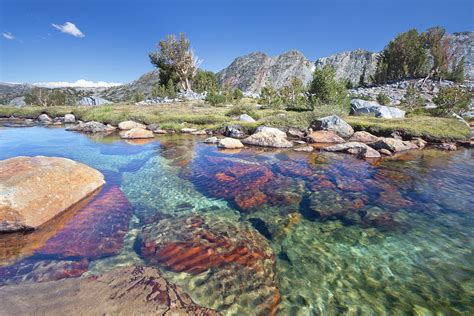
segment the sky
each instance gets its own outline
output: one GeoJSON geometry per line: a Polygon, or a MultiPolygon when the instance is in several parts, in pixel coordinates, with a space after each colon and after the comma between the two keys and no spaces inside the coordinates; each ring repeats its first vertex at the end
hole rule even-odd
{"type": "Polygon", "coordinates": [[[311,61],[338,52],[362,48],[372,51],[379,51],[397,34],[412,28],[422,31],[431,26],[441,25],[449,32],[474,31],[474,0],[400,0],[396,1],[376,0],[334,0],[330,1],[276,0],[167,0],[0,0],[0,82],[53,83],[57,85],[68,85],[82,79],[81,85],[110,85],[132,81],[153,68],[147,56],[167,34],[178,34],[183,31],[190,40],[192,48],[202,62],[201,67],[216,72],[227,66],[237,57],[255,51],[261,51],[272,56],[291,49],[301,50],[311,61]]]}

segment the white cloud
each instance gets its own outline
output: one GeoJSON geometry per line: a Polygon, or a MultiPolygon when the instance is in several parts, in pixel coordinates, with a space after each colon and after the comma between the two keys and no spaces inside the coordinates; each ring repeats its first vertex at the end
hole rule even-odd
{"type": "Polygon", "coordinates": [[[97,81],[97,82],[81,79],[74,82],[45,82],[33,83],[33,85],[42,87],[53,88],[71,87],[74,88],[85,88],[102,87],[104,88],[118,86],[123,84],[119,83],[109,82],[97,81]]]}
{"type": "Polygon", "coordinates": [[[76,25],[70,22],[67,22],[62,25],[54,24],[52,24],[53,27],[59,30],[63,33],[69,34],[75,37],[79,37],[81,38],[86,36],[78,29],[76,25]]]}
{"type": "Polygon", "coordinates": [[[15,38],[12,33],[8,32],[3,32],[2,35],[5,39],[10,40],[14,40],[15,38]]]}

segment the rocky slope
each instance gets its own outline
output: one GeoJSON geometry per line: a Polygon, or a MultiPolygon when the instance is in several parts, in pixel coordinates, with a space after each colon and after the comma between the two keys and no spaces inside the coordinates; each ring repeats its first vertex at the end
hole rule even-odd
{"type": "Polygon", "coordinates": [[[236,58],[230,66],[217,73],[217,77],[220,84],[233,89],[238,88],[246,92],[258,93],[265,85],[271,85],[277,89],[282,87],[288,83],[293,78],[297,78],[306,83],[310,82],[314,67],[313,63],[306,59],[302,53],[296,50],[292,50],[277,56],[271,57],[263,53],[257,52],[236,58]]]}
{"type": "Polygon", "coordinates": [[[452,59],[453,64],[457,63],[464,56],[464,66],[465,74],[466,78],[473,80],[474,78],[474,32],[470,31],[471,32],[465,32],[453,33],[452,35],[448,35],[450,39],[452,59]]]}
{"type": "Polygon", "coordinates": [[[358,85],[362,82],[366,83],[370,81],[370,77],[375,73],[378,53],[371,52],[361,49],[337,53],[330,56],[318,59],[315,63],[317,69],[323,68],[326,65],[331,65],[335,70],[337,79],[340,80],[345,79],[350,81],[354,85],[358,85]]]}
{"type": "Polygon", "coordinates": [[[145,99],[151,97],[152,95],[151,93],[154,86],[159,84],[159,70],[155,69],[147,73],[146,73],[136,80],[130,83],[120,86],[110,88],[100,93],[99,96],[103,98],[114,102],[127,101],[131,99],[135,93],[142,93],[145,99]]]}

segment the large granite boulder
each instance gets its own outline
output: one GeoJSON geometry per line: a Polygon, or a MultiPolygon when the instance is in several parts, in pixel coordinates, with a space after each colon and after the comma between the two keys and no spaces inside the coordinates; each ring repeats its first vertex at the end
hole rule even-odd
{"type": "Polygon", "coordinates": [[[103,175],[98,171],[78,162],[63,158],[38,156],[36,157],[18,157],[0,161],[0,232],[21,230],[34,229],[73,206],[99,189],[105,183],[103,175]]]}
{"type": "Polygon", "coordinates": [[[73,114],[66,114],[64,117],[64,123],[68,124],[75,123],[76,121],[75,115],[73,114]]]}
{"type": "Polygon", "coordinates": [[[121,130],[130,130],[136,128],[146,129],[146,126],[143,124],[133,121],[124,121],[119,123],[118,128],[121,130]]]}
{"type": "Polygon", "coordinates": [[[158,270],[150,267],[133,266],[128,268],[119,268],[103,274],[84,278],[67,279],[58,281],[38,283],[25,283],[0,287],[0,303],[3,315],[72,315],[76,314],[85,315],[220,315],[216,311],[197,305],[186,293],[174,284],[165,279],[158,270]]]}
{"type": "Polygon", "coordinates": [[[310,133],[304,137],[304,140],[310,143],[344,143],[345,141],[344,139],[339,136],[335,133],[334,132],[321,130],[322,131],[314,131],[310,133]]]}
{"type": "Polygon", "coordinates": [[[73,126],[67,127],[66,130],[71,131],[77,131],[85,133],[106,133],[110,131],[109,127],[99,122],[93,121],[92,121],[84,123],[82,122],[73,126]]]}
{"type": "Polygon", "coordinates": [[[395,107],[381,105],[374,101],[368,101],[360,99],[352,99],[351,102],[351,106],[350,115],[363,115],[374,116],[378,118],[384,118],[388,119],[397,118],[405,118],[405,111],[395,107]]]}
{"type": "Polygon", "coordinates": [[[256,129],[255,133],[262,132],[266,132],[272,134],[273,134],[276,136],[286,138],[287,136],[285,132],[277,128],[264,126],[260,126],[256,129]]]}
{"type": "Polygon", "coordinates": [[[344,138],[348,138],[352,136],[354,132],[353,128],[347,123],[336,115],[333,115],[325,117],[316,120],[311,123],[310,127],[314,130],[324,130],[331,131],[335,133],[344,138]]]}
{"type": "Polygon", "coordinates": [[[293,147],[293,144],[280,134],[278,133],[274,133],[270,131],[262,131],[253,134],[250,136],[242,140],[242,143],[249,145],[278,148],[288,148],[293,147]]]}
{"type": "Polygon", "coordinates": [[[356,142],[347,142],[349,143],[339,144],[323,148],[324,151],[335,152],[342,152],[356,155],[363,158],[378,158],[381,156],[379,152],[365,144],[356,142]]]}
{"type": "Polygon", "coordinates": [[[371,143],[375,142],[380,138],[376,136],[369,133],[365,131],[358,131],[353,134],[353,136],[348,140],[351,142],[371,143]]]}

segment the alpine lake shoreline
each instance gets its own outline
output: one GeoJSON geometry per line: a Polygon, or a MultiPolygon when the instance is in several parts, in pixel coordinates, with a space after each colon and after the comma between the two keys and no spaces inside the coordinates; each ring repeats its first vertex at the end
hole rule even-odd
{"type": "MultiPolygon", "coordinates": [[[[282,231],[275,232],[261,220],[248,215],[241,215],[257,229],[250,230],[246,223],[233,224],[234,212],[227,221],[214,220],[211,212],[186,217],[181,214],[144,214],[145,224],[138,239],[132,242],[125,233],[133,209],[127,195],[141,195],[138,191],[126,192],[115,183],[107,184],[72,208],[97,211],[98,221],[104,221],[100,210],[109,208],[117,212],[118,216],[105,231],[111,234],[111,252],[100,248],[91,252],[105,252],[105,256],[117,255],[121,247],[135,249],[137,243],[142,243],[140,253],[149,262],[145,267],[138,263],[108,272],[94,276],[94,269],[101,271],[99,263],[96,268],[91,262],[97,259],[87,253],[84,260],[61,261],[60,271],[65,275],[53,274],[48,266],[32,268],[28,258],[20,260],[20,267],[3,273],[0,264],[0,280],[23,270],[44,271],[46,282],[0,285],[1,303],[7,305],[6,314],[44,312],[51,311],[42,302],[41,292],[62,293],[82,292],[75,303],[59,295],[50,300],[56,307],[55,313],[60,314],[82,307],[85,314],[136,312],[145,314],[160,313],[172,313],[216,315],[254,312],[260,315],[273,315],[282,312],[293,315],[295,306],[309,304],[303,296],[289,299],[281,296],[290,292],[291,283],[286,279],[277,281],[276,270],[293,271],[280,262],[291,262],[285,252],[273,254],[267,240],[272,240],[272,235],[287,234],[305,214],[289,213],[282,231]],[[212,271],[217,275],[208,274],[210,286],[220,278],[224,280],[233,272],[236,278],[249,279],[249,297],[244,294],[237,299],[233,291],[220,302],[220,288],[216,288],[216,293],[200,292],[204,281],[198,278],[204,271],[212,271]],[[206,247],[192,239],[160,248],[158,235],[163,231],[180,240],[196,230],[202,233],[198,236],[212,245],[206,247]],[[31,297],[31,305],[22,307],[20,301],[25,294],[31,297]],[[185,263],[175,265],[172,257],[178,254],[185,263]],[[230,263],[232,268],[219,270],[215,268],[230,263]],[[189,254],[196,254],[198,258],[205,258],[202,264],[189,254]],[[93,276],[80,277],[89,268],[93,276]],[[239,241],[226,237],[227,231],[239,241]],[[243,268],[234,268],[235,264],[241,264],[243,268]],[[245,306],[246,300],[253,302],[245,306]],[[276,264],[276,255],[280,263],[276,264]]],[[[336,116],[324,111],[297,112],[256,108],[251,115],[256,121],[248,122],[245,114],[229,115],[231,107],[213,107],[200,101],[150,106],[125,104],[79,107],[16,107],[0,106],[0,128],[44,127],[82,133],[94,139],[94,135],[119,137],[128,145],[147,146],[148,142],[175,135],[186,134],[195,136],[198,142],[205,143],[218,153],[233,155],[245,147],[247,156],[233,158],[207,157],[210,170],[198,164],[197,182],[215,172],[219,185],[231,183],[245,191],[243,197],[236,195],[233,202],[240,211],[263,207],[262,196],[246,196],[252,191],[259,191],[259,180],[268,184],[279,202],[295,199],[293,195],[285,196],[278,191],[286,186],[296,190],[296,182],[271,177],[272,170],[262,158],[273,152],[290,151],[303,156],[321,152],[335,152],[341,162],[345,160],[344,155],[351,156],[343,168],[351,168],[351,163],[358,172],[365,168],[355,161],[365,158],[369,165],[398,162],[398,157],[412,151],[434,150],[450,152],[473,146],[471,129],[457,119],[425,116],[409,116],[402,119],[387,119],[363,116],[336,116]],[[249,187],[225,173],[227,168],[236,174],[243,173],[242,181],[249,181],[249,187]],[[253,176],[250,180],[246,178],[246,171],[253,176]],[[244,163],[243,158],[253,160],[244,163]]],[[[57,239],[47,229],[45,234],[46,246],[32,245],[30,252],[44,252],[48,261],[64,240],[57,239]]],[[[275,168],[306,179],[311,171],[292,161],[275,168]]],[[[64,211],[45,225],[65,227],[68,232],[69,211],[64,211]]],[[[384,198],[403,208],[405,202],[389,188],[384,198]]],[[[206,194],[227,198],[228,193],[207,183],[206,194]]],[[[343,190],[364,180],[345,175],[346,183],[338,183],[343,190]]],[[[317,186],[324,192],[334,186],[326,179],[318,179],[317,186]]],[[[334,200],[343,207],[359,207],[360,197],[350,202],[334,200]]],[[[364,238],[380,238],[376,228],[365,233],[364,238]]],[[[393,171],[388,174],[390,181],[407,176],[393,171]]],[[[427,308],[415,305],[412,312],[421,314],[428,312],[427,308]]],[[[392,222],[382,216],[369,223],[383,224],[392,222]]],[[[320,229],[327,237],[330,231],[339,232],[334,226],[320,229]]],[[[179,157],[175,163],[180,168],[190,161],[179,157]]],[[[312,311],[324,312],[323,303],[318,303],[312,311]]],[[[185,201],[177,205],[184,209],[189,207],[185,201]]],[[[86,223],[71,231],[87,229],[86,223]]],[[[300,313],[309,312],[309,307],[301,307],[300,313]]],[[[193,177],[182,170],[184,178],[193,177]]],[[[460,303],[467,311],[471,308],[464,303],[460,303]]],[[[379,282],[370,277],[375,287],[379,282]]],[[[174,144],[167,145],[172,152],[174,144]]],[[[66,241],[66,249],[72,243],[66,241]]],[[[450,311],[462,311],[454,307],[450,311]]]]}

